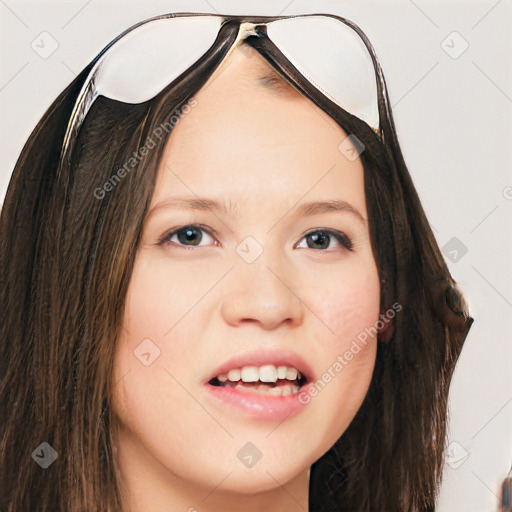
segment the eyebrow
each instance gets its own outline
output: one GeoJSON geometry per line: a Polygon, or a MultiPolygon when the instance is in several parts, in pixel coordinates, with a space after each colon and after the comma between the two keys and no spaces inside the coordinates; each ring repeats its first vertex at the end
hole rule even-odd
{"type": "Polygon", "coordinates": [[[368,220],[354,207],[348,202],[341,200],[328,200],[326,201],[320,201],[303,203],[296,210],[297,214],[303,216],[309,216],[331,212],[347,212],[354,215],[365,224],[368,220]]]}
{"type": "MultiPolygon", "coordinates": [[[[205,211],[219,212],[227,216],[235,217],[239,212],[239,205],[234,206],[232,202],[219,202],[212,199],[201,197],[170,197],[156,204],[148,213],[148,217],[156,214],[171,208],[178,208],[205,211]]],[[[300,204],[295,210],[295,216],[310,216],[332,212],[346,212],[353,215],[365,224],[368,220],[353,206],[348,202],[341,200],[334,199],[323,201],[313,201],[300,204]]],[[[291,208],[286,215],[293,212],[291,208]]]]}
{"type": "Polygon", "coordinates": [[[264,74],[260,75],[257,79],[257,83],[261,86],[267,90],[272,93],[283,94],[291,94],[296,92],[290,84],[282,77],[276,72],[272,71],[268,71],[264,74]]]}

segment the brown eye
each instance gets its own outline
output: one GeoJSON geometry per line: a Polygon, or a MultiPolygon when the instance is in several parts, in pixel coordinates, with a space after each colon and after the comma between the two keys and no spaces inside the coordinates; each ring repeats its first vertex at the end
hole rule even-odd
{"type": "Polygon", "coordinates": [[[330,246],[330,237],[327,233],[319,231],[308,235],[306,237],[309,248],[326,249],[330,246]]]}
{"type": "Polygon", "coordinates": [[[333,240],[346,249],[352,250],[352,242],[344,233],[333,230],[316,230],[308,233],[303,237],[307,242],[307,247],[298,245],[297,248],[305,248],[325,250],[330,248],[331,243],[333,240]]]}
{"type": "MultiPolygon", "coordinates": [[[[206,234],[206,241],[208,242],[208,237],[214,241],[214,239],[206,229],[201,226],[195,225],[187,225],[175,229],[165,235],[159,242],[160,245],[173,245],[189,247],[195,247],[200,245],[206,234]]],[[[201,245],[209,245],[209,243],[201,245]]]]}
{"type": "Polygon", "coordinates": [[[180,230],[176,232],[179,242],[185,245],[198,245],[202,239],[202,235],[200,230],[190,227],[180,229],[180,230]]]}

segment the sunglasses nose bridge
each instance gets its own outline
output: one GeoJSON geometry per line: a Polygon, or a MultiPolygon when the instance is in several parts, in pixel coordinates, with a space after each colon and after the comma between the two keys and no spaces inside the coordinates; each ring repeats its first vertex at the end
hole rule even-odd
{"type": "Polygon", "coordinates": [[[256,29],[259,26],[261,26],[261,23],[247,22],[242,22],[239,27],[238,40],[243,40],[250,36],[259,36],[259,34],[256,29]]]}

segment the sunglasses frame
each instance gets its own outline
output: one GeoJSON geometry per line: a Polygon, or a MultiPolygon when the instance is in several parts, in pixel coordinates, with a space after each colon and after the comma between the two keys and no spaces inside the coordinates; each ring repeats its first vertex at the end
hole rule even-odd
{"type": "Polygon", "coordinates": [[[303,72],[293,65],[274,43],[267,33],[268,26],[273,22],[291,19],[313,17],[329,18],[343,24],[354,31],[354,37],[359,39],[365,46],[372,61],[376,87],[375,102],[378,120],[373,126],[369,124],[358,116],[364,122],[380,137],[381,133],[380,127],[379,98],[382,93],[382,85],[379,79],[379,65],[371,44],[359,30],[357,26],[345,18],[330,14],[305,14],[276,16],[226,15],[211,13],[172,13],[158,16],[144,20],[128,28],[111,41],[96,57],[91,64],[91,70],[84,83],[78,96],[71,114],[64,138],[62,150],[62,161],[69,161],[71,150],[72,140],[76,138],[85,119],[96,98],[103,95],[97,91],[97,75],[105,58],[113,47],[121,40],[136,29],[142,26],[167,19],[201,17],[216,18],[220,20],[219,30],[214,41],[193,64],[185,69],[162,89],[154,97],[179,79],[203,57],[210,51],[226,23],[234,23],[238,24],[236,37],[232,40],[225,54],[217,66],[226,59],[242,40],[251,37],[268,40],[276,53],[280,53],[279,62],[292,75],[301,75],[311,86],[312,90],[318,92],[338,106],[345,110],[338,100],[327,91],[322,88],[303,72]]]}

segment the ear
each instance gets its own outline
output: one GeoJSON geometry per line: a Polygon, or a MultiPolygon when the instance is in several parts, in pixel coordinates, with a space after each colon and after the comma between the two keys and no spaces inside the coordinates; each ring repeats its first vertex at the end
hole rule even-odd
{"type": "Polygon", "coordinates": [[[385,343],[389,343],[393,335],[394,331],[395,323],[394,319],[397,313],[401,308],[397,310],[395,309],[396,303],[392,306],[391,294],[393,293],[387,285],[386,279],[382,278],[381,281],[381,310],[377,324],[378,329],[377,338],[379,342],[385,343]]]}
{"type": "Polygon", "coordinates": [[[468,328],[468,323],[471,324],[472,320],[469,315],[468,307],[461,292],[456,286],[452,278],[450,276],[438,279],[431,283],[430,290],[430,295],[433,308],[437,316],[445,326],[458,332],[466,331],[468,328]]]}
{"type": "Polygon", "coordinates": [[[384,343],[388,343],[391,339],[393,335],[394,331],[394,317],[392,318],[387,315],[386,312],[381,312],[380,317],[380,321],[379,325],[383,325],[381,329],[379,327],[377,337],[378,341],[384,343]]]}

